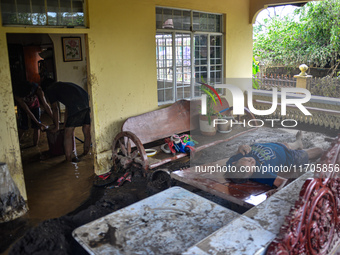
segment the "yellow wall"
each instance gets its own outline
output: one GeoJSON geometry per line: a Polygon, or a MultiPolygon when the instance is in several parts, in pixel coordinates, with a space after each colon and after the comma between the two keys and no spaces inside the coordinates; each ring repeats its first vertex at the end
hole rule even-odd
{"type": "Polygon", "coordinates": [[[14,105],[14,101],[12,91],[10,74],[9,67],[9,63],[6,42],[6,36],[4,33],[0,33],[0,57],[1,55],[0,64],[0,162],[3,162],[7,164],[9,168],[11,176],[17,185],[24,199],[28,199],[27,198],[22,170],[21,158],[17,132],[14,105]]]}
{"type": "Polygon", "coordinates": [[[219,0],[163,1],[139,1],[135,0],[119,1],[91,0],[89,4],[91,32],[89,32],[89,50],[90,74],[95,130],[95,144],[97,160],[96,171],[100,173],[110,170],[111,144],[114,137],[119,131],[122,123],[128,117],[140,114],[157,108],[156,60],[155,49],[155,6],[166,6],[226,14],[226,29],[227,33],[226,40],[226,76],[231,77],[251,77],[252,47],[252,26],[248,21],[248,0],[234,1],[219,0]],[[111,15],[102,15],[109,10],[111,15]]]}
{"type": "Polygon", "coordinates": [[[37,33],[60,34],[86,34],[88,50],[88,89],[91,97],[92,111],[92,119],[93,145],[95,157],[95,169],[97,174],[107,172],[111,165],[111,144],[114,137],[120,130],[121,125],[126,118],[149,111],[157,109],[156,57],[155,50],[155,6],[166,6],[225,14],[226,37],[225,66],[225,73],[227,77],[237,78],[238,77],[247,78],[251,77],[252,46],[252,26],[249,22],[249,0],[191,0],[187,1],[177,0],[164,1],[160,0],[128,0],[124,1],[112,0],[88,0],[89,18],[89,29],[43,28],[26,28],[0,27],[0,48],[1,52],[0,67],[0,96],[1,100],[0,145],[0,159],[9,165],[12,175],[24,194],[24,188],[20,155],[12,98],[6,38],[4,33],[37,33]]]}
{"type": "Polygon", "coordinates": [[[57,81],[72,82],[78,85],[87,90],[87,53],[85,50],[85,43],[84,34],[50,34],[49,36],[53,42],[54,48],[55,63],[57,67],[56,74],[57,81]],[[76,61],[64,62],[63,57],[62,41],[62,37],[80,37],[82,46],[82,61],[76,61]]]}
{"type": "Polygon", "coordinates": [[[111,145],[114,137],[120,129],[122,123],[127,117],[140,114],[157,108],[156,66],[155,45],[155,5],[141,1],[96,1],[90,1],[90,16],[91,32],[88,36],[89,48],[90,76],[93,106],[93,112],[96,136],[94,142],[99,163],[95,165],[97,173],[105,172],[110,169],[108,164],[111,157],[111,145]],[[110,14],[104,16],[104,12],[110,14]]]}

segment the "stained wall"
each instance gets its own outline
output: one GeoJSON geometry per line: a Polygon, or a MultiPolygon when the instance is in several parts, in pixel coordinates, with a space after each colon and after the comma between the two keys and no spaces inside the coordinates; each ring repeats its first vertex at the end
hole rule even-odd
{"type": "Polygon", "coordinates": [[[185,1],[175,0],[147,0],[143,1],[135,0],[120,1],[116,0],[88,0],[88,28],[81,29],[75,28],[0,27],[0,141],[0,160],[8,164],[12,175],[25,198],[25,189],[16,124],[11,86],[6,37],[6,33],[45,33],[50,34],[51,38],[57,40],[59,35],[67,35],[82,34],[84,39],[83,51],[87,53],[87,88],[91,97],[92,119],[93,150],[95,155],[95,170],[97,174],[107,172],[111,166],[111,144],[114,137],[120,130],[122,123],[126,118],[150,111],[158,108],[157,95],[155,36],[156,32],[155,11],[156,6],[161,6],[224,14],[225,40],[225,76],[232,78],[250,78],[252,63],[252,25],[249,21],[250,7],[249,0],[189,0],[185,1]]]}

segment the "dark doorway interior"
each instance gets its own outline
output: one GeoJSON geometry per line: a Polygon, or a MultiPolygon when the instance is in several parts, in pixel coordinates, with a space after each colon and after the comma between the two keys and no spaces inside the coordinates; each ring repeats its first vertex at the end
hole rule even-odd
{"type": "Polygon", "coordinates": [[[48,34],[7,34],[8,47],[10,67],[12,83],[13,84],[20,81],[26,80],[30,82],[34,82],[40,84],[40,80],[44,77],[55,79],[55,64],[53,50],[53,43],[48,34]]]}

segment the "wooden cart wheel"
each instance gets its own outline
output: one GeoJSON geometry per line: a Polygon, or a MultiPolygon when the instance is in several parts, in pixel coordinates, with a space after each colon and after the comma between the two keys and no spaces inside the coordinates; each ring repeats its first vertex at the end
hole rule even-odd
{"type": "Polygon", "coordinates": [[[137,136],[131,132],[125,131],[126,132],[121,132],[114,138],[112,146],[112,157],[115,168],[118,161],[124,169],[130,168],[132,164],[136,164],[142,168],[144,176],[146,176],[146,172],[149,166],[148,158],[143,145],[137,136]]]}

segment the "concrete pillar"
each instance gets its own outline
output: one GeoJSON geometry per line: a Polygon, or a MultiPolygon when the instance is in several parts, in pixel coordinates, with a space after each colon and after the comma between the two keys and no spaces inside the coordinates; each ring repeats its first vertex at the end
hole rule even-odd
{"type": "Polygon", "coordinates": [[[308,66],[304,64],[303,64],[299,66],[299,68],[301,72],[299,75],[296,75],[293,77],[297,79],[296,87],[298,88],[302,88],[310,90],[310,86],[312,75],[307,75],[306,71],[308,70],[308,66]]]}

